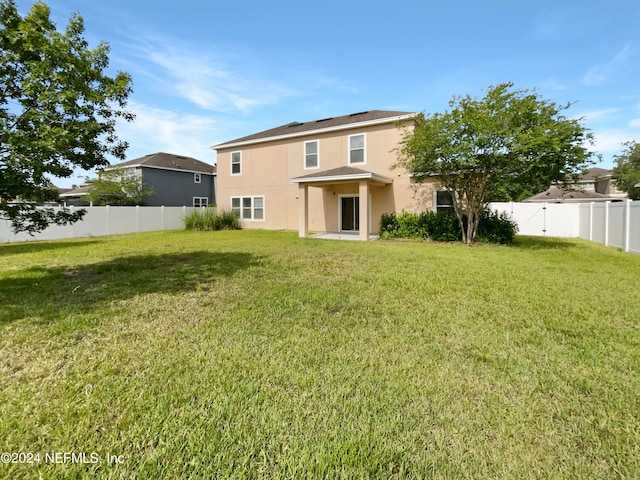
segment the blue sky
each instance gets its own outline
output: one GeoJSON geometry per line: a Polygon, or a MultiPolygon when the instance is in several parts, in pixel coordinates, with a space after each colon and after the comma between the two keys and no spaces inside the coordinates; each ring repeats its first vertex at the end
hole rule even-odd
{"type": "MultiPolygon", "coordinates": [[[[613,167],[612,155],[620,152],[622,142],[640,139],[640,2],[636,0],[535,0],[525,1],[429,0],[420,1],[398,0],[249,1],[81,0],[48,0],[55,23],[63,30],[72,12],[79,12],[85,20],[86,37],[93,47],[102,39],[111,46],[111,68],[131,73],[135,87],[128,107],[137,115],[136,122],[119,126],[119,136],[129,142],[128,159],[160,151],[192,156],[209,163],[216,163],[216,156],[209,146],[294,121],[305,121],[374,109],[434,112],[444,111],[453,95],[483,96],[489,86],[510,81],[518,88],[535,89],[545,98],[560,104],[575,102],[566,115],[584,118],[584,124],[597,136],[595,150],[604,157],[598,166],[613,167]]],[[[87,173],[79,171],[76,177],[56,182],[62,187],[81,182],[87,173]]],[[[16,0],[20,12],[26,14],[33,1],[16,0]]]]}

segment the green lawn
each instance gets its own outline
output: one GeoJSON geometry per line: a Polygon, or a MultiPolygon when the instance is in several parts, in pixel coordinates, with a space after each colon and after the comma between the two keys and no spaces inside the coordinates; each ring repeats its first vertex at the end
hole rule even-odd
{"type": "Polygon", "coordinates": [[[0,451],[40,454],[40,463],[0,465],[0,479],[124,478],[357,478],[481,478],[504,479],[549,478],[640,478],[640,256],[578,240],[520,238],[512,248],[407,242],[344,242],[298,239],[296,234],[264,231],[174,232],[0,246],[0,451]]]}

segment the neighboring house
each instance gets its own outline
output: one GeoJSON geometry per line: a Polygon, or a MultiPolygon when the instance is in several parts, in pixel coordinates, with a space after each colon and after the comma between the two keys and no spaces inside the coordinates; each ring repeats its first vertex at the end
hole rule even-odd
{"type": "Polygon", "coordinates": [[[622,199],[627,198],[627,193],[622,191],[617,188],[616,180],[613,176],[612,171],[600,168],[591,168],[583,174],[579,176],[576,185],[579,189],[588,192],[594,192],[615,198],[622,199]]]}
{"type": "Polygon", "coordinates": [[[216,203],[216,167],[194,158],[160,152],[135,159],[115,165],[106,169],[123,168],[142,178],[144,187],[153,189],[153,195],[144,198],[144,205],[151,206],[189,206],[200,207],[216,203]]]}
{"type": "Polygon", "coordinates": [[[83,184],[83,185],[69,189],[58,189],[59,193],[58,196],[61,202],[66,206],[89,206],[90,202],[86,198],[88,194],[90,187],[91,186],[87,184],[83,184]]]}
{"type": "MultiPolygon", "coordinates": [[[[198,160],[194,158],[160,152],[131,160],[105,168],[105,170],[124,169],[126,174],[134,175],[142,179],[145,189],[153,189],[153,194],[144,198],[143,205],[150,206],[185,206],[202,207],[216,203],[216,167],[198,160]]],[[[59,194],[61,200],[78,205],[83,204],[82,197],[87,195],[90,186],[84,185],[79,188],[59,194]]],[[[89,204],[84,200],[84,205],[89,204]]]]}
{"type": "Polygon", "coordinates": [[[365,240],[378,232],[381,214],[408,210],[418,211],[436,207],[437,196],[432,183],[417,184],[404,170],[391,168],[397,161],[397,149],[402,138],[402,131],[398,126],[398,121],[411,129],[415,113],[376,110],[302,123],[295,122],[213,146],[218,153],[218,174],[220,178],[218,194],[218,207],[238,212],[243,228],[298,230],[300,236],[307,237],[309,232],[358,232],[360,239],[365,240]]]}
{"type": "Polygon", "coordinates": [[[617,189],[616,183],[611,171],[599,168],[591,168],[583,174],[579,176],[577,180],[565,186],[553,185],[548,189],[522,201],[528,203],[540,202],[559,203],[584,203],[595,202],[618,201],[626,198],[627,194],[617,189]]]}

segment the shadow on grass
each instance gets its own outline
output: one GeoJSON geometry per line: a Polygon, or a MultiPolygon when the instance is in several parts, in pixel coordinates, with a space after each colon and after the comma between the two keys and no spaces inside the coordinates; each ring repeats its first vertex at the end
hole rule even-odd
{"type": "Polygon", "coordinates": [[[0,324],[11,322],[23,318],[31,318],[35,321],[45,323],[58,320],[72,313],[88,313],[102,308],[110,302],[150,293],[177,293],[191,291],[211,283],[217,278],[229,276],[260,263],[259,256],[243,252],[213,252],[200,251],[181,254],[128,256],[93,264],[70,267],[34,267],[13,272],[0,280],[0,324]]]}
{"type": "Polygon", "coordinates": [[[537,249],[568,249],[576,247],[577,243],[575,239],[569,238],[538,237],[538,236],[517,236],[512,245],[515,248],[536,250],[537,249]]]}
{"type": "Polygon", "coordinates": [[[105,240],[95,239],[89,240],[75,240],[67,242],[36,241],[20,243],[0,244],[0,257],[10,255],[29,253],[35,253],[52,250],[63,249],[68,249],[72,247],[78,247],[105,242],[105,240]]]}

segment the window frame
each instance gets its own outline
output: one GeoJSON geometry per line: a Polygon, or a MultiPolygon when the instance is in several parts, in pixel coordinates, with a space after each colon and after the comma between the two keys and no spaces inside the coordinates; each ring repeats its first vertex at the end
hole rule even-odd
{"type": "Polygon", "coordinates": [[[362,132],[364,133],[360,133],[348,135],[347,149],[348,161],[348,165],[367,165],[367,147],[366,149],[367,140],[366,133],[362,132]],[[363,146],[360,148],[351,148],[351,142],[353,137],[360,137],[360,135],[363,139],[363,146]],[[362,150],[362,154],[363,160],[362,162],[352,162],[352,152],[362,150]]]}
{"type": "Polygon", "coordinates": [[[208,197],[194,196],[192,202],[193,208],[205,208],[207,207],[209,203],[209,199],[208,197]],[[202,204],[202,200],[204,199],[205,201],[203,206],[202,204]],[[200,203],[198,204],[200,205],[196,205],[196,202],[200,203]]]}
{"type": "Polygon", "coordinates": [[[265,203],[265,195],[246,195],[244,196],[234,196],[230,197],[231,211],[237,214],[239,219],[243,221],[256,221],[261,222],[265,221],[266,214],[265,203]],[[261,211],[261,218],[256,217],[256,211],[261,211]],[[261,199],[261,206],[256,205],[256,200],[261,199]],[[244,215],[248,211],[250,215],[244,215]],[[237,205],[233,206],[235,202],[237,205]]]}
{"type": "Polygon", "coordinates": [[[311,140],[305,141],[303,146],[304,152],[304,170],[320,169],[320,141],[316,139],[317,140],[311,140]],[[311,144],[316,143],[316,154],[309,154],[307,151],[307,145],[311,144]],[[310,155],[315,155],[316,159],[316,166],[308,166],[307,160],[310,155]]]}
{"type": "Polygon", "coordinates": [[[233,176],[237,176],[242,175],[242,152],[240,151],[234,151],[230,153],[230,175],[233,176]],[[238,165],[238,172],[234,174],[234,165],[238,165]],[[234,162],[234,155],[236,155],[237,153],[238,158],[237,162],[234,162]]]}
{"type": "Polygon", "coordinates": [[[448,190],[442,189],[434,189],[433,209],[436,213],[440,211],[449,211],[454,212],[453,201],[453,197],[451,200],[452,203],[448,204],[444,204],[438,203],[438,193],[448,193],[452,198],[452,194],[448,190]]]}
{"type": "Polygon", "coordinates": [[[194,183],[199,184],[201,183],[201,173],[194,173],[194,183]]]}

